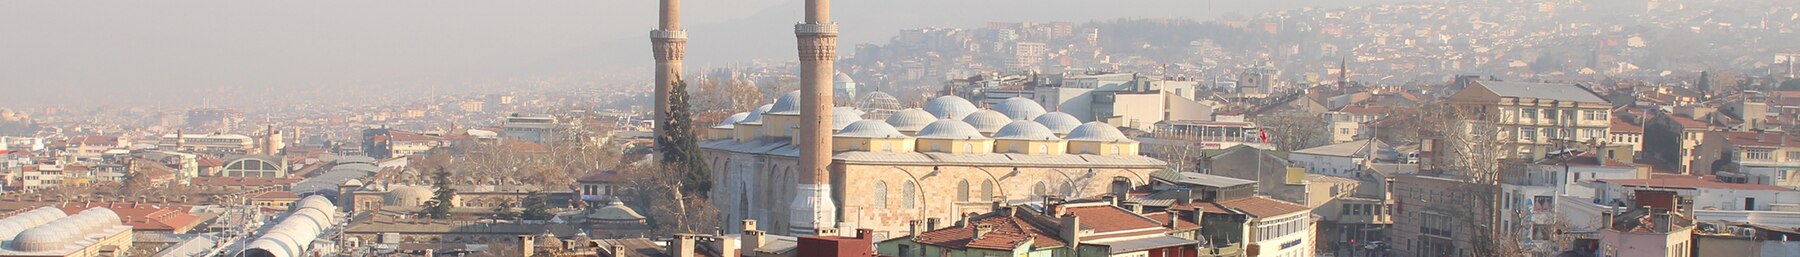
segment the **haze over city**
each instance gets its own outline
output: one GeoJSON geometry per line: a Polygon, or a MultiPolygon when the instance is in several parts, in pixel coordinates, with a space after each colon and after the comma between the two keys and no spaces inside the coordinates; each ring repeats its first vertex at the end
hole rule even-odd
{"type": "Polygon", "coordinates": [[[987,1],[675,0],[613,1],[176,1],[8,1],[0,9],[0,257],[439,257],[808,257],[1095,256],[1118,257],[1800,257],[1800,43],[1800,0],[1304,0],[987,1]]]}

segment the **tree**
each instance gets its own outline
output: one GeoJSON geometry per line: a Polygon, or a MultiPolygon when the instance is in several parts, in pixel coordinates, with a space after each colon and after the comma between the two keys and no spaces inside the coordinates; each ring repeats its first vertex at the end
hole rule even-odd
{"type": "Polygon", "coordinates": [[[626,178],[626,193],[635,197],[641,206],[651,206],[646,215],[648,220],[658,234],[695,232],[717,227],[720,219],[720,213],[707,199],[684,193],[678,188],[683,188],[684,180],[666,175],[668,171],[649,166],[632,165],[621,168],[621,175],[626,178]]]}
{"type": "MultiPolygon", "coordinates": [[[[1528,164],[1516,154],[1518,149],[1516,144],[1508,143],[1518,141],[1500,129],[1498,116],[1475,109],[1464,109],[1443,105],[1433,105],[1424,113],[1420,137],[1428,139],[1422,144],[1430,144],[1436,155],[1422,160],[1420,172],[1458,181],[1457,188],[1448,193],[1458,200],[1450,214],[1459,229],[1467,229],[1466,233],[1452,232],[1457,237],[1467,236],[1472,246],[1471,256],[1526,256],[1530,250],[1523,241],[1531,236],[1519,227],[1502,227],[1502,224],[1531,224],[1518,214],[1512,222],[1504,222],[1502,188],[1504,174],[1522,171],[1528,164]]],[[[1552,223],[1552,233],[1561,229],[1552,223]]]]}
{"type": "Polygon", "coordinates": [[[1324,121],[1319,118],[1300,111],[1276,111],[1258,117],[1256,123],[1267,130],[1263,131],[1268,134],[1268,143],[1272,144],[1282,150],[1290,151],[1321,146],[1329,143],[1331,134],[1324,121]]]}
{"type": "Polygon", "coordinates": [[[670,117],[658,126],[664,128],[665,134],[657,140],[656,146],[662,157],[660,161],[669,173],[680,178],[683,186],[678,189],[684,194],[689,194],[704,197],[706,192],[711,188],[711,176],[701,156],[691,110],[692,106],[688,103],[689,95],[686,82],[678,78],[670,93],[668,117],[670,117]]]}
{"type": "Polygon", "coordinates": [[[537,191],[530,191],[522,202],[524,210],[521,214],[522,218],[528,220],[547,220],[555,216],[550,211],[550,207],[546,196],[537,191]]]}
{"type": "Polygon", "coordinates": [[[432,202],[426,203],[425,208],[421,210],[421,216],[441,219],[449,217],[455,195],[455,191],[451,186],[449,177],[451,173],[440,168],[434,175],[434,181],[433,183],[435,190],[432,202]]]}
{"type": "Polygon", "coordinates": [[[503,200],[497,204],[492,212],[495,219],[509,220],[519,218],[522,214],[517,210],[515,210],[515,203],[509,200],[503,200]]]}

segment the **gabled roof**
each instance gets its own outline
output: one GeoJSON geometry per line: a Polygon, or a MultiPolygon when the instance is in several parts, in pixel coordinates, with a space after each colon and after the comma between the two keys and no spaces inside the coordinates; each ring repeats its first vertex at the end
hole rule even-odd
{"type": "Polygon", "coordinates": [[[918,243],[948,248],[961,249],[974,248],[978,249],[1011,250],[1029,242],[1033,248],[1044,248],[1065,246],[1065,242],[1055,236],[1053,232],[1035,226],[1017,216],[989,216],[987,217],[973,218],[969,221],[975,225],[962,226],[956,226],[920,233],[914,240],[918,243]],[[995,230],[978,239],[972,238],[975,227],[982,224],[993,226],[995,230]]]}
{"type": "Polygon", "coordinates": [[[1228,213],[1235,214],[1239,213],[1261,218],[1280,216],[1301,212],[1306,212],[1310,210],[1304,206],[1259,196],[1248,197],[1217,202],[1195,202],[1194,206],[1201,208],[1202,212],[1213,213],[1228,213]]]}

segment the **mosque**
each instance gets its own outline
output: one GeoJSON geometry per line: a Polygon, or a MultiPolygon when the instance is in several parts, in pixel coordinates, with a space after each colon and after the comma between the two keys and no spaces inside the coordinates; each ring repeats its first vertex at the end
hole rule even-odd
{"type": "MultiPolygon", "coordinates": [[[[1050,112],[1030,99],[1012,98],[985,109],[957,96],[942,96],[928,101],[924,107],[895,111],[882,120],[868,119],[864,111],[853,107],[832,107],[829,115],[830,147],[816,146],[811,149],[829,149],[828,176],[829,197],[814,198],[827,200],[837,230],[873,229],[877,238],[905,235],[912,220],[937,220],[946,225],[960,218],[960,213],[986,213],[997,200],[1015,203],[1036,202],[1049,197],[1080,198],[1109,193],[1148,183],[1149,175],[1166,167],[1163,161],[1138,155],[1139,145],[1115,127],[1102,123],[1082,123],[1067,113],[1050,112]]],[[[791,207],[810,196],[797,194],[804,175],[798,173],[802,144],[797,131],[802,128],[801,93],[797,91],[782,95],[774,103],[731,116],[704,132],[703,153],[714,174],[713,201],[726,221],[749,219],[765,221],[763,230],[777,232],[806,224],[789,224],[791,215],[807,215],[791,207]]],[[[731,227],[725,231],[738,231],[745,228],[731,227]]]]}

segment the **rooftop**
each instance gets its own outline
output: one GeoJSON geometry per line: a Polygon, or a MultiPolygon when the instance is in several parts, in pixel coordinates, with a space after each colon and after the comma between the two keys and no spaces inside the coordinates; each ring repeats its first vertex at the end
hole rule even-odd
{"type": "Polygon", "coordinates": [[[1572,84],[1539,83],[1517,82],[1485,81],[1478,81],[1477,83],[1500,96],[1504,97],[1531,98],[1591,103],[1608,103],[1608,101],[1591,91],[1578,85],[1572,84]]]}
{"type": "Polygon", "coordinates": [[[1800,190],[1797,190],[1771,185],[1728,183],[1692,177],[1669,177],[1646,179],[1607,179],[1597,180],[1601,183],[1616,184],[1621,186],[1630,187],[1666,188],[1673,189],[1715,189],[1781,191],[1800,192],[1800,190]]]}

